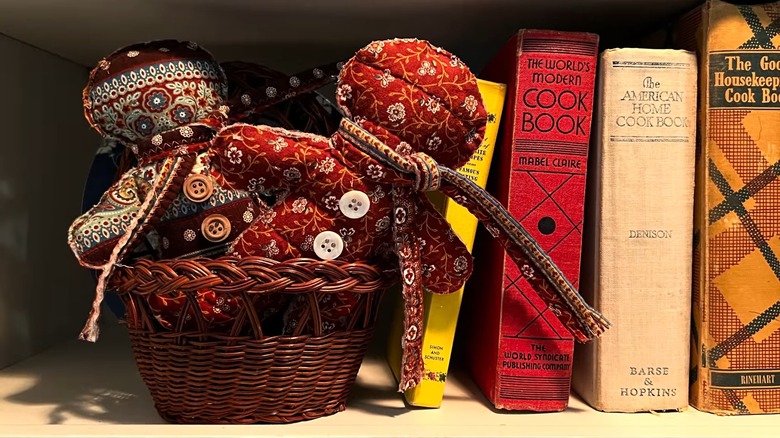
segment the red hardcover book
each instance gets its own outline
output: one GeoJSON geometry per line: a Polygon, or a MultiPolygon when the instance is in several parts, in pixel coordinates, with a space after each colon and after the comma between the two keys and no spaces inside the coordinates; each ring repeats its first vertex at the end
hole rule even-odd
{"type": "MultiPolygon", "coordinates": [[[[599,37],[593,34],[537,30],[520,30],[504,47],[482,72],[481,78],[508,84],[507,102],[488,189],[526,229],[549,255],[574,286],[578,288],[588,147],[590,136],[599,37]]],[[[517,268],[493,239],[477,238],[475,283],[484,286],[479,293],[467,294],[466,336],[468,363],[473,376],[489,400],[499,409],[542,411],[560,411],[568,406],[574,343],[574,339],[525,278],[536,274],[528,266],[517,268]]]]}

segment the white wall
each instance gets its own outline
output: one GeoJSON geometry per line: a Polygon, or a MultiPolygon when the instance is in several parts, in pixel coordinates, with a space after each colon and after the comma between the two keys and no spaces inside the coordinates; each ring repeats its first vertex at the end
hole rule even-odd
{"type": "Polygon", "coordinates": [[[69,224],[80,212],[82,188],[91,159],[100,138],[89,129],[81,111],[81,91],[87,79],[86,68],[0,35],[0,83],[3,91],[0,95],[0,369],[66,338],[76,338],[87,314],[94,284],[87,271],[78,266],[66,243],[66,232],[69,224]]]}

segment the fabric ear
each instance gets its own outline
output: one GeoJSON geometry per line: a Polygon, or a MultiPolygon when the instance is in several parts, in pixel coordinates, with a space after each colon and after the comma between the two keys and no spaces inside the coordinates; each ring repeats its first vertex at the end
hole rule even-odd
{"type": "Polygon", "coordinates": [[[445,294],[454,292],[461,288],[472,273],[473,265],[473,258],[458,236],[453,232],[450,225],[426,197],[416,197],[418,226],[418,236],[421,240],[420,256],[423,267],[423,276],[422,281],[425,288],[435,293],[445,294]]]}

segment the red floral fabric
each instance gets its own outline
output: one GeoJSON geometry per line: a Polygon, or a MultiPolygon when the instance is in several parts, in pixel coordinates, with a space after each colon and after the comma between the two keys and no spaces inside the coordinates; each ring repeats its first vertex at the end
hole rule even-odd
{"type": "MultiPolygon", "coordinates": [[[[401,274],[404,285],[406,335],[403,340],[405,353],[403,389],[416,385],[421,378],[422,286],[440,294],[459,289],[471,273],[472,257],[443,218],[425,198],[413,190],[424,190],[421,183],[412,189],[405,175],[387,167],[354,147],[350,140],[339,134],[326,138],[259,126],[234,125],[219,132],[211,150],[212,175],[220,185],[233,190],[278,194],[277,202],[262,209],[259,220],[234,242],[231,250],[234,255],[261,255],[269,257],[316,256],[312,243],[319,232],[332,231],[340,235],[345,247],[341,260],[366,260],[377,263],[391,252],[398,256],[393,263],[401,274]],[[366,215],[352,220],[339,211],[339,198],[353,189],[370,195],[372,204],[366,215]]],[[[452,166],[464,164],[480,144],[487,118],[474,75],[451,54],[419,40],[393,40],[373,43],[357,53],[342,69],[337,90],[338,104],[353,118],[403,156],[411,156],[419,152],[452,166]]],[[[356,295],[343,293],[319,301],[322,327],[308,329],[323,333],[344,328],[357,299],[356,295]]],[[[306,301],[297,297],[285,314],[285,333],[299,333],[308,308],[306,301]]],[[[425,181],[430,186],[439,182],[425,181]]]]}
{"type": "MultiPolygon", "coordinates": [[[[337,89],[337,103],[358,123],[365,120],[382,127],[395,137],[409,144],[417,152],[424,152],[445,167],[457,168],[466,163],[481,142],[487,116],[474,75],[455,55],[423,41],[412,39],[398,39],[386,41],[376,41],[358,51],[341,72],[337,89]]],[[[389,137],[377,132],[378,138],[393,146],[389,137]]]]}

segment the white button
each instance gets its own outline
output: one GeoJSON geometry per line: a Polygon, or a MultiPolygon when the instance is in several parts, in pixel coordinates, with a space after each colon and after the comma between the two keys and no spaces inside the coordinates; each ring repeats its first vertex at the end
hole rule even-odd
{"type": "Polygon", "coordinates": [[[370,201],[367,195],[360,191],[354,190],[348,192],[342,196],[339,202],[339,207],[342,213],[347,217],[351,219],[356,219],[361,218],[367,214],[370,206],[370,201]]]}
{"type": "Polygon", "coordinates": [[[344,247],[344,243],[340,236],[336,233],[331,231],[324,231],[317,235],[314,240],[314,251],[317,256],[324,260],[336,259],[342,252],[344,247]]]}

